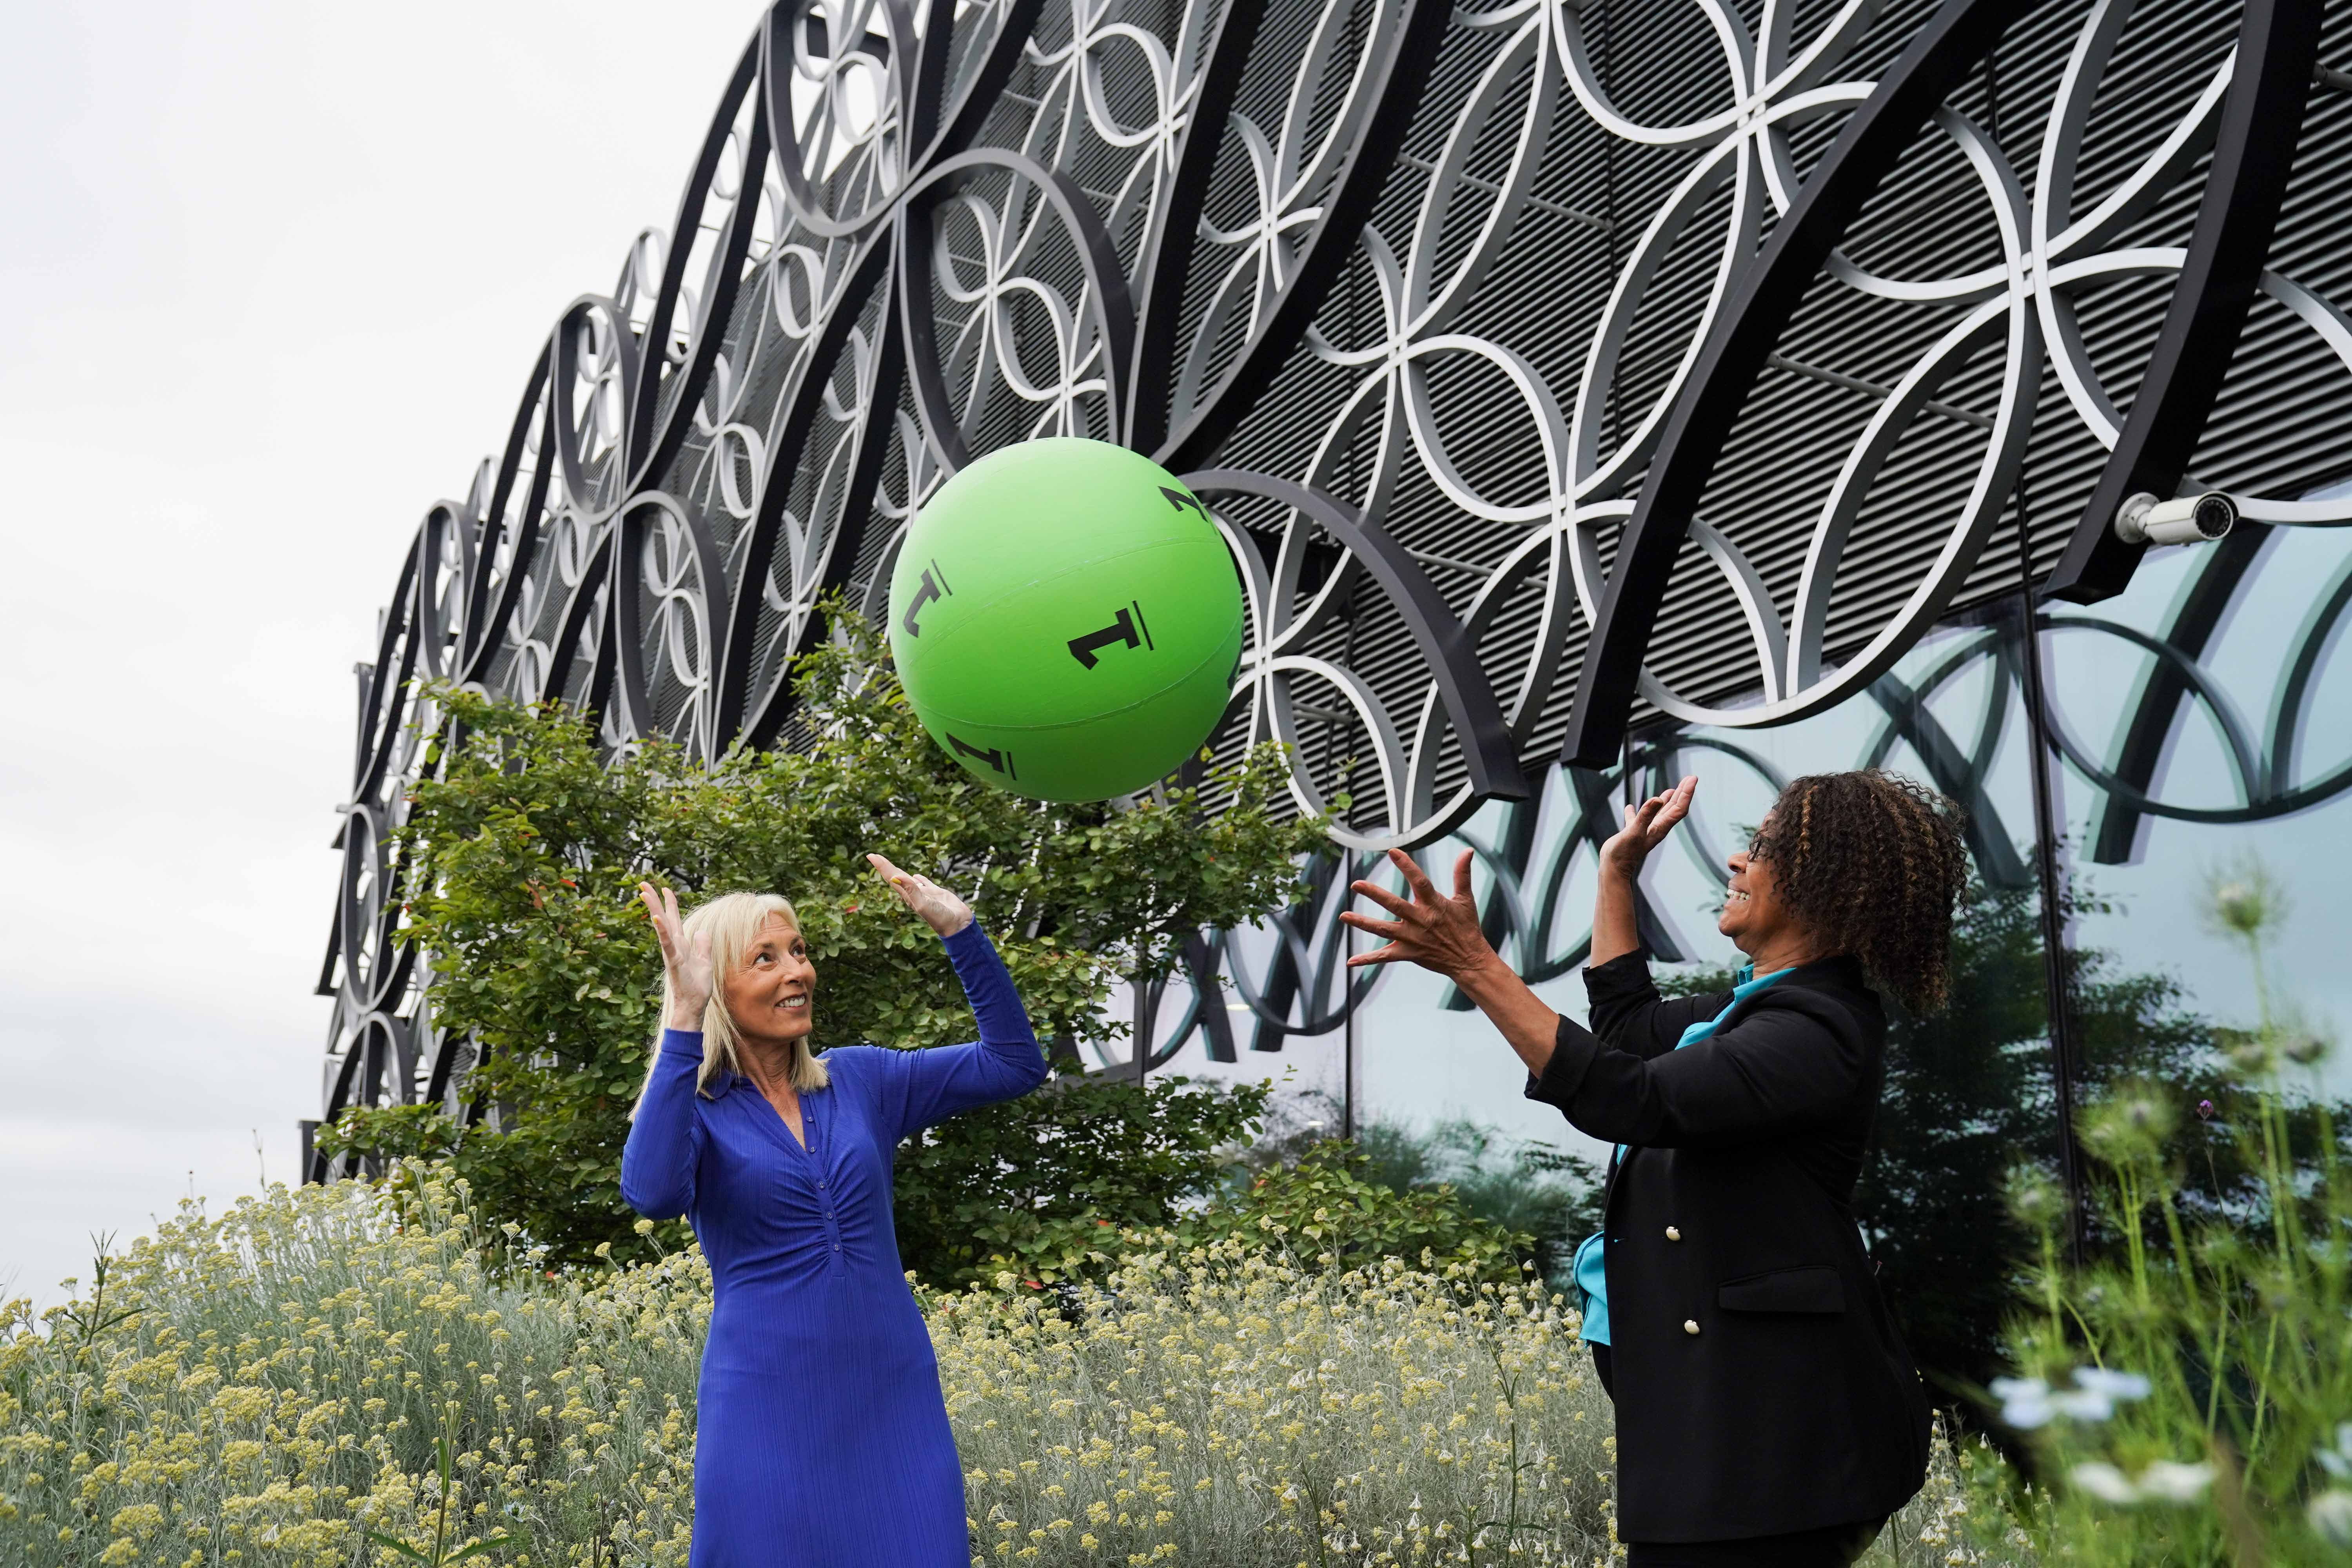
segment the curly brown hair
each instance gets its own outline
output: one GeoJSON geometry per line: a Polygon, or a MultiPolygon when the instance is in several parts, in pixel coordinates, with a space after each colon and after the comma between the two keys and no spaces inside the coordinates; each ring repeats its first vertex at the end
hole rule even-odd
{"type": "Polygon", "coordinates": [[[1793,918],[1831,953],[1850,953],[1859,960],[1871,981],[1916,1014],[1938,1011],[1948,998],[1951,920],[1969,872],[1961,807],[1917,782],[1880,769],[1808,775],[1785,786],[1750,850],[1751,858],[1771,861],[1778,896],[1793,918]]]}

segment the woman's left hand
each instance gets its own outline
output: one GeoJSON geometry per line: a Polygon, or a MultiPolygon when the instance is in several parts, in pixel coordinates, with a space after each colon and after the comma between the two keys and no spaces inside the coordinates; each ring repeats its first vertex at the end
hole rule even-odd
{"type": "Polygon", "coordinates": [[[960,897],[919,875],[903,872],[882,855],[870,853],[866,858],[894,891],[942,938],[953,935],[973,923],[973,913],[960,897]]]}
{"type": "Polygon", "coordinates": [[[1367,880],[1354,881],[1350,889],[1399,917],[1393,921],[1381,921],[1348,910],[1338,917],[1344,922],[1389,942],[1389,946],[1349,959],[1349,968],[1406,960],[1456,980],[1499,960],[1482,931],[1471,884],[1472,851],[1463,850],[1455,867],[1454,897],[1444,896],[1412,857],[1398,849],[1389,853],[1414,897],[1409,901],[1367,880]]]}

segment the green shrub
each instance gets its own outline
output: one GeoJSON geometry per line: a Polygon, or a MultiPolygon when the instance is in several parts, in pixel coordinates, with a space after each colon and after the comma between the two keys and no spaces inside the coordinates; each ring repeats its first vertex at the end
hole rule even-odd
{"type": "Polygon", "coordinates": [[[1004,1271],[1048,1283],[1100,1271],[1122,1247],[1115,1239],[1126,1230],[1166,1226],[1216,1189],[1229,1164],[1228,1148],[1249,1137],[1269,1092],[1264,1084],[1222,1087],[1171,1075],[1139,1084],[1126,1078],[1059,1078],[1021,1100],[942,1122],[901,1146],[897,1155],[895,1219],[902,1257],[926,1284],[953,1288],[1004,1271]]]}
{"type": "Polygon", "coordinates": [[[1243,1189],[1181,1218],[1170,1231],[1170,1245],[1184,1250],[1237,1241],[1249,1247],[1286,1249],[1339,1267],[1357,1267],[1387,1257],[1431,1268],[1456,1268],[1486,1281],[1515,1282],[1532,1268],[1533,1238],[1475,1215],[1450,1189],[1398,1191],[1373,1179],[1370,1159],[1345,1141],[1314,1144],[1293,1164],[1258,1172],[1243,1189]]]}
{"type": "Polygon", "coordinates": [[[499,1534],[510,1542],[474,1560],[509,1563],[683,1563],[690,1524],[695,1373],[711,1302],[709,1270],[692,1251],[631,1269],[603,1268],[550,1275],[478,1217],[447,1173],[399,1171],[390,1182],[273,1190],[211,1219],[194,1203],[108,1268],[103,1312],[77,1302],[35,1318],[22,1299],[0,1310],[0,1561],[15,1568],[118,1568],[125,1563],[393,1568],[398,1553],[363,1542],[363,1531],[430,1543],[439,1511],[437,1438],[454,1432],[449,1551],[499,1534]]]}
{"type": "Polygon", "coordinates": [[[1492,1128],[1456,1117],[1422,1130],[1379,1119],[1360,1129],[1356,1141],[1368,1158],[1367,1176],[1399,1192],[1446,1189],[1467,1214],[1528,1237],[1528,1253],[1538,1274],[1558,1289],[1567,1289],[1575,1247],[1601,1226],[1601,1175],[1584,1158],[1531,1141],[1507,1139],[1492,1128]]]}
{"type": "MultiPolygon", "coordinates": [[[[632,901],[641,878],[675,884],[688,900],[737,889],[782,890],[794,900],[818,974],[819,1042],[924,1047],[969,1037],[971,1015],[934,937],[877,883],[863,856],[875,849],[963,890],[990,931],[1039,1031],[1073,1071],[1077,1046],[1125,1033],[1103,1005],[1118,979],[1164,973],[1201,927],[1246,925],[1293,896],[1297,857],[1323,842],[1318,820],[1282,817],[1279,753],[1270,746],[1129,808],[1041,805],[978,784],[942,756],[913,717],[872,629],[842,614],[838,637],[799,663],[796,745],[698,765],[662,740],[609,757],[589,721],[550,707],[527,708],[452,689],[436,693],[446,721],[395,843],[411,938],[431,957],[435,1024],[473,1037],[487,1057],[464,1089],[488,1115],[470,1126],[430,1106],[355,1110],[320,1133],[321,1148],[380,1165],[387,1157],[446,1156],[489,1218],[515,1222],[558,1261],[584,1262],[608,1243],[630,1258],[686,1242],[676,1224],[641,1241],[618,1193],[618,1156],[657,1020],[661,963],[649,925],[632,901]]],[[[1011,1145],[972,1127],[949,1131],[903,1167],[898,1195],[916,1225],[908,1266],[942,1280],[968,1267],[966,1198],[999,1177],[1034,1192],[1046,1174],[1108,1202],[1140,1189],[1114,1164],[1142,1147],[1168,1170],[1192,1157],[1199,1128],[1247,1114],[1246,1100],[1211,1113],[1197,1100],[1155,1094],[1132,1106],[1109,1091],[1099,1100],[1129,1138],[1086,1141],[1002,1169],[1011,1145]],[[1138,1124],[1165,1111],[1176,1121],[1154,1130],[1138,1124]],[[1081,1169],[1090,1149],[1111,1163],[1081,1169]]],[[[993,1225],[1004,1245],[1057,1257],[1077,1213],[1006,1208],[993,1225]]],[[[1155,1199],[1094,1215],[1119,1226],[1164,1218],[1155,1199]]]]}

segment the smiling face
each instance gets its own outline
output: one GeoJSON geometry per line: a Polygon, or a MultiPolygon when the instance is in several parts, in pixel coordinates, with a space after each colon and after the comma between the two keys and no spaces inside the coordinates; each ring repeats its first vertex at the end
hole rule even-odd
{"type": "Polygon", "coordinates": [[[729,973],[721,984],[727,1011],[739,1033],[747,1043],[784,1047],[807,1037],[812,1028],[814,974],[800,931],[780,915],[772,915],[755,933],[739,965],[729,973]]]}
{"type": "MultiPolygon", "coordinates": [[[[1790,921],[1786,907],[1780,901],[1772,860],[1754,854],[1752,847],[1727,858],[1731,874],[1717,929],[1742,951],[1753,956],[1762,947],[1790,934],[1790,921]]],[[[1769,839],[1773,817],[1769,815],[1756,835],[1759,841],[1769,839]]]]}

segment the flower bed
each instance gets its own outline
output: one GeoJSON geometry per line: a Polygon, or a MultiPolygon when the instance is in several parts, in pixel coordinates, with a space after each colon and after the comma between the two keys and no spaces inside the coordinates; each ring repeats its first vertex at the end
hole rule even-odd
{"type": "MultiPolygon", "coordinates": [[[[437,1174],[410,1173],[383,1186],[279,1189],[213,1219],[193,1205],[112,1265],[84,1298],[36,1318],[20,1300],[0,1326],[0,1561],[17,1568],[133,1564],[328,1568],[410,1561],[369,1533],[446,1561],[476,1541],[496,1542],[468,1561],[520,1564],[683,1565],[690,1533],[694,1378],[709,1307],[709,1273],[694,1252],[640,1266],[551,1274],[466,1214],[463,1191],[437,1174]],[[445,1511],[435,1441],[447,1435],[451,1478],[445,1511]]],[[[1612,1554],[1610,1415],[1559,1298],[1391,1260],[1347,1271],[1226,1242],[1189,1255],[1140,1251],[1100,1288],[1041,1292],[1016,1282],[925,1300],[967,1479],[975,1563],[1255,1565],[1606,1562],[1612,1554]]],[[[1865,1562],[1976,1563],[1953,1458],[1939,1444],[1937,1476],[1865,1562]]]]}

